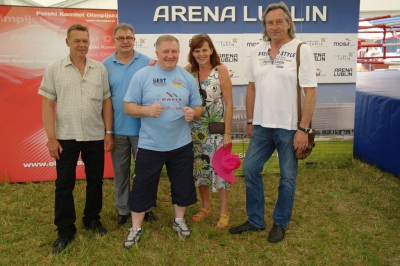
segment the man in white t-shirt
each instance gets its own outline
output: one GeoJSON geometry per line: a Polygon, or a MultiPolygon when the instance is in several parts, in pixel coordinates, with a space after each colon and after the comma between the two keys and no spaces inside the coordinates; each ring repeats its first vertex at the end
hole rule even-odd
{"type": "Polygon", "coordinates": [[[197,199],[193,176],[193,167],[194,155],[189,123],[201,116],[203,109],[197,82],[191,74],[177,65],[179,58],[179,41],[171,35],[161,35],[156,42],[156,52],[158,60],[156,65],[143,68],[133,76],[124,99],[124,109],[127,114],[141,119],[141,127],[139,133],[138,151],[136,155],[135,176],[128,204],[132,214],[132,226],[123,246],[128,249],[135,245],[139,240],[142,233],[141,225],[147,210],[156,203],[159,178],[163,165],[166,165],[168,176],[171,183],[171,196],[175,217],[172,228],[182,237],[190,237],[190,232],[184,220],[186,207],[196,203],[197,199]]]}
{"type": "Polygon", "coordinates": [[[298,163],[294,152],[300,152],[306,149],[308,142],[309,125],[313,114],[316,100],[316,86],[317,86],[313,54],[309,46],[304,44],[301,46],[300,57],[299,82],[305,94],[301,121],[298,121],[297,104],[296,50],[300,41],[295,38],[295,28],[288,8],[284,2],[269,5],[263,14],[264,42],[256,46],[252,51],[245,76],[249,82],[246,96],[247,134],[251,138],[243,167],[245,176],[246,192],[246,208],[248,219],[244,224],[230,228],[229,233],[234,234],[240,234],[244,232],[265,230],[264,210],[265,202],[262,177],[261,173],[265,162],[269,159],[276,149],[279,155],[280,172],[281,176],[278,191],[278,196],[273,215],[274,223],[267,240],[274,243],[282,240],[291,218],[294,200],[298,163]]]}

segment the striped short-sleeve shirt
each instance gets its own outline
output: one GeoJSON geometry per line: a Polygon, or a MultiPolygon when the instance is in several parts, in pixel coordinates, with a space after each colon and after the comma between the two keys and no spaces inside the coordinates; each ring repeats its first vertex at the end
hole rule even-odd
{"type": "Polygon", "coordinates": [[[102,113],[102,108],[103,100],[111,97],[109,86],[107,71],[103,64],[86,57],[86,65],[83,77],[79,71],[72,63],[69,56],[68,57],[50,64],[46,69],[38,93],[47,98],[56,101],[56,135],[57,139],[83,141],[91,141],[104,139],[105,129],[102,113]]]}

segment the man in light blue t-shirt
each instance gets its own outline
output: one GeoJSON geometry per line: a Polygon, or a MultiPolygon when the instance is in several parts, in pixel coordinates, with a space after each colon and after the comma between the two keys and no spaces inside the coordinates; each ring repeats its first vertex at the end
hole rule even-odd
{"type": "Polygon", "coordinates": [[[132,227],[128,236],[124,243],[124,248],[129,249],[139,241],[142,231],[141,226],[146,210],[155,204],[157,196],[157,191],[160,175],[163,165],[166,165],[167,172],[171,183],[171,193],[175,216],[173,228],[181,237],[190,237],[190,232],[184,220],[185,208],[197,202],[196,191],[193,178],[193,165],[194,155],[189,123],[202,115],[202,104],[197,83],[193,76],[177,65],[179,58],[179,41],[171,35],[163,35],[158,38],[156,43],[157,65],[143,68],[136,73],[132,79],[125,97],[124,109],[126,113],[135,117],[141,118],[141,124],[135,170],[135,181],[132,187],[129,203],[129,207],[132,212],[132,227]]]}
{"type": "MultiPolygon", "coordinates": [[[[140,119],[125,114],[124,109],[124,103],[123,99],[126,93],[129,84],[134,74],[139,70],[148,65],[151,60],[148,56],[144,55],[133,49],[135,40],[134,33],[134,29],[130,24],[124,23],[120,23],[114,27],[114,43],[117,50],[110,56],[103,61],[104,66],[107,68],[114,114],[113,119],[113,131],[109,132],[114,136],[114,148],[111,152],[111,156],[114,170],[114,181],[115,203],[118,210],[117,224],[122,225],[127,222],[127,218],[131,216],[128,203],[130,192],[131,161],[132,155],[136,152],[138,143],[140,124],[140,119]]],[[[152,221],[156,219],[150,208],[146,212],[145,217],[145,221],[152,221]]]]}

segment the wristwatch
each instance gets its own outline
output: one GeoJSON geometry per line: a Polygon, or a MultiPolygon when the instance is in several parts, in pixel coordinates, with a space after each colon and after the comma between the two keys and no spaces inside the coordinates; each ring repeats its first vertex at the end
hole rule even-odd
{"type": "Polygon", "coordinates": [[[247,122],[247,124],[252,124],[253,123],[253,119],[248,119],[247,122]]]}
{"type": "Polygon", "coordinates": [[[309,128],[303,128],[299,126],[298,125],[298,129],[308,134],[311,133],[313,133],[313,129],[309,128]]]}

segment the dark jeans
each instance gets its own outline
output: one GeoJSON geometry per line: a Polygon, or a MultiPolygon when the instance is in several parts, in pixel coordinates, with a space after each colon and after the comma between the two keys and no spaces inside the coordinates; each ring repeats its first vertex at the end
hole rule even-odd
{"type": "Polygon", "coordinates": [[[85,166],[85,171],[87,184],[86,189],[86,200],[83,221],[84,225],[89,225],[91,221],[100,219],[100,214],[102,207],[102,190],[104,167],[104,141],[89,141],[59,140],[63,150],[60,155],[60,159],[56,162],[57,177],[56,181],[55,200],[55,214],[54,223],[57,227],[59,237],[74,235],[76,231],[75,223],[76,219],[73,192],[76,180],[76,168],[78,159],[80,154],[85,166]]]}

